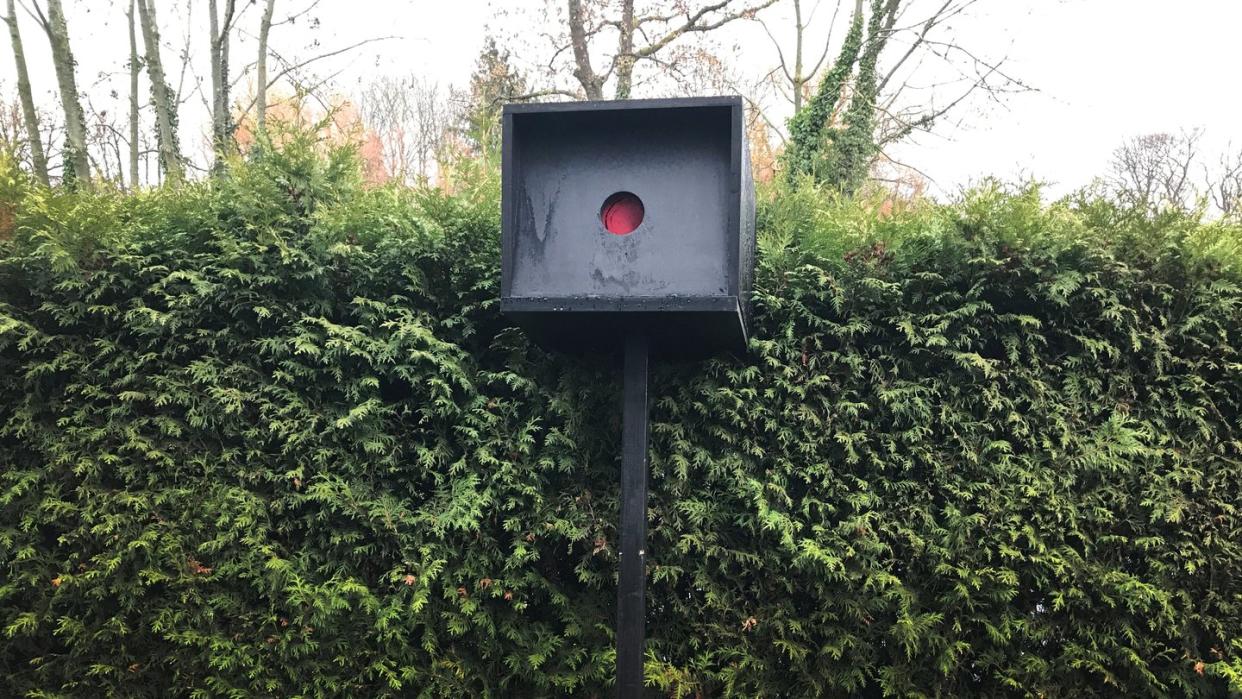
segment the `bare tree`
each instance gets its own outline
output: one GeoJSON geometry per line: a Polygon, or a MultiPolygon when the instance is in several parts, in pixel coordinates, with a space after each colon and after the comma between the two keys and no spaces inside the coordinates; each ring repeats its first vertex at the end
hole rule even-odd
{"type": "Polygon", "coordinates": [[[787,92],[781,81],[776,81],[778,89],[792,104],[795,113],[801,109],[812,81],[819,71],[827,57],[831,46],[831,40],[841,5],[841,1],[836,3],[833,15],[828,24],[828,35],[822,43],[822,49],[813,64],[808,67],[806,52],[807,34],[821,3],[817,0],[805,17],[803,10],[803,0],[792,0],[794,12],[794,45],[791,59],[787,59],[785,51],[770,29],[767,22],[756,18],[772,42],[777,54],[780,72],[788,86],[787,92]]]}
{"type": "MultiPolygon", "coordinates": [[[[339,70],[324,78],[312,74],[311,68],[322,61],[351,52],[372,43],[394,39],[395,35],[376,36],[363,39],[342,47],[324,51],[305,57],[287,57],[272,49],[269,40],[271,30],[281,25],[294,24],[304,19],[317,7],[321,0],[312,0],[300,9],[295,10],[279,21],[273,21],[275,0],[265,0],[263,14],[261,18],[256,61],[242,70],[229,86],[234,87],[252,65],[256,70],[256,80],[255,93],[247,103],[237,110],[242,118],[248,118],[252,109],[256,110],[254,125],[259,128],[266,128],[269,105],[268,91],[283,80],[294,84],[297,92],[312,95],[326,107],[332,100],[331,96],[317,94],[319,90],[338,74],[339,70]],[[269,71],[269,65],[273,60],[277,69],[273,75],[269,71]]],[[[318,27],[318,19],[311,15],[309,22],[312,27],[318,27]]],[[[317,39],[312,46],[317,49],[320,45],[317,39]]]]}
{"type": "Polygon", "coordinates": [[[1192,174],[1198,155],[1198,146],[1202,133],[1199,129],[1177,134],[1161,133],[1138,136],[1124,143],[1114,151],[1104,183],[1107,191],[1121,203],[1140,211],[1156,212],[1165,209],[1189,210],[1195,206],[1198,196],[1192,174]]]}
{"type": "Polygon", "coordinates": [[[738,19],[753,18],[758,11],[774,4],[778,0],[716,0],[693,10],[685,0],[669,0],[651,3],[640,12],[635,9],[635,0],[622,0],[618,3],[610,3],[605,0],[567,0],[566,35],[552,38],[556,46],[553,62],[568,49],[573,57],[572,73],[586,99],[604,99],[604,88],[610,79],[615,80],[614,96],[619,99],[629,98],[633,92],[635,68],[644,60],[668,69],[672,64],[660,58],[667,48],[687,35],[708,33],[738,19]],[[593,52],[600,52],[603,68],[595,68],[593,52]],[[610,52],[603,52],[600,47],[611,44],[616,47],[610,52]],[[619,13],[612,13],[613,5],[619,5],[619,13]]]}
{"type": "Polygon", "coordinates": [[[210,44],[212,110],[211,128],[213,153],[213,171],[219,172],[223,168],[224,160],[229,153],[233,130],[229,101],[229,63],[230,33],[236,14],[236,0],[225,0],[224,5],[223,16],[220,16],[217,0],[208,0],[210,44]]]}
{"type": "Polygon", "coordinates": [[[20,99],[14,99],[10,101],[0,103],[0,151],[13,153],[21,163],[29,158],[29,139],[20,99]]]}
{"type": "Polygon", "coordinates": [[[979,53],[970,47],[968,38],[953,33],[955,23],[968,15],[980,0],[945,0],[926,15],[909,18],[907,14],[915,4],[912,0],[900,0],[895,26],[889,28],[888,44],[897,48],[901,52],[881,62],[885,66],[876,83],[877,141],[881,147],[902,139],[913,132],[930,130],[975,95],[999,104],[1011,93],[1025,92],[1034,89],[1005,69],[1006,57],[993,58],[979,53]]]}
{"type": "MultiPolygon", "coordinates": [[[[843,0],[838,0],[826,24],[815,21],[822,11],[822,0],[793,0],[792,33],[766,16],[758,20],[775,48],[776,66],[767,73],[775,93],[795,114],[787,129],[800,155],[786,172],[792,176],[809,170],[811,164],[804,156],[822,143],[835,144],[835,152],[826,154],[829,161],[840,156],[853,162],[845,163],[855,181],[858,167],[867,170],[879,160],[891,160],[884,149],[916,132],[930,131],[975,95],[999,102],[1009,93],[1031,89],[1004,69],[1005,58],[994,59],[971,50],[968,41],[954,32],[955,21],[965,17],[981,0],[854,0],[852,13],[842,13],[843,0]],[[814,114],[802,114],[814,102],[814,114]],[[815,95],[809,91],[818,82],[815,95]],[[812,37],[823,35],[822,43],[812,37]]],[[[783,139],[777,119],[763,117],[783,139]]]]}
{"type": "Polygon", "coordinates": [[[382,164],[387,173],[394,178],[406,182],[417,181],[425,183],[434,177],[437,157],[450,124],[450,111],[438,85],[414,76],[399,79],[384,77],[372,82],[363,93],[361,105],[363,121],[367,127],[380,140],[382,164]]]}
{"type": "Polygon", "coordinates": [[[1205,188],[1215,206],[1225,218],[1233,218],[1242,215],[1242,149],[1234,151],[1230,149],[1220,155],[1217,173],[1212,173],[1205,167],[1205,188]]]}
{"type": "Polygon", "coordinates": [[[50,183],[47,166],[47,161],[39,131],[38,115],[35,107],[22,43],[19,30],[14,0],[8,0],[5,20],[8,24],[17,75],[17,85],[30,155],[32,168],[40,181],[46,185],[50,183]]]}
{"type": "Polygon", "coordinates": [[[445,133],[449,126],[449,111],[448,106],[437,84],[422,80],[412,81],[412,93],[416,128],[414,136],[413,152],[418,178],[425,184],[435,175],[436,160],[443,143],[445,133]]]}
{"type": "Polygon", "coordinates": [[[106,182],[116,182],[122,189],[125,185],[125,157],[122,152],[123,146],[127,139],[113,121],[113,117],[107,109],[97,109],[92,103],[88,94],[86,103],[88,151],[90,162],[99,180],[106,182]]]}
{"type": "Polygon", "coordinates": [[[157,134],[157,145],[161,167],[168,180],[175,182],[184,179],[184,166],[177,142],[176,125],[177,121],[176,102],[166,78],[160,52],[160,42],[154,4],[149,0],[137,0],[141,29],[146,50],[145,61],[152,88],[152,100],[156,116],[157,134]]]}
{"type": "Polygon", "coordinates": [[[66,151],[64,157],[78,187],[91,188],[91,176],[87,149],[85,118],[77,90],[74,58],[71,50],[67,26],[60,0],[47,0],[46,14],[37,1],[32,2],[34,15],[48,36],[66,124],[66,151]]]}
{"type": "Polygon", "coordinates": [[[129,147],[128,157],[129,179],[131,189],[137,190],[139,183],[139,120],[140,104],[138,94],[139,90],[141,66],[137,47],[135,17],[135,0],[131,0],[126,12],[129,46],[129,60],[128,65],[130,76],[129,115],[128,121],[129,147]]]}
{"type": "Polygon", "coordinates": [[[1204,134],[1199,128],[1171,133],[1148,134],[1129,139],[1115,149],[1105,174],[1096,181],[1097,190],[1127,208],[1143,215],[1151,216],[1167,211],[1205,213],[1213,209],[1223,217],[1232,220],[1242,215],[1242,150],[1235,150],[1231,144],[1219,154],[1214,165],[1203,162],[1202,145],[1204,134]]]}
{"type": "Polygon", "coordinates": [[[256,124],[259,132],[265,131],[266,127],[267,95],[268,80],[267,69],[268,39],[272,24],[275,0],[266,0],[265,8],[260,21],[260,30],[258,36],[258,53],[256,63],[256,124]]]}

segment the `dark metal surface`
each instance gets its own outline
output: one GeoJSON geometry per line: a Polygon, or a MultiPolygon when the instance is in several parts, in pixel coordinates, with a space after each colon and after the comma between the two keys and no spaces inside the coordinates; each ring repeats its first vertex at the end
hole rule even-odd
{"type": "Polygon", "coordinates": [[[625,334],[637,325],[651,321],[652,352],[696,356],[744,348],[753,250],[753,195],[744,135],[742,101],[736,97],[700,98],[507,105],[504,114],[503,175],[502,311],[514,318],[541,344],[569,351],[619,347],[625,334]],[[599,218],[601,204],[616,192],[632,192],[643,201],[643,222],[626,236],[609,233],[599,218]],[[607,313],[625,312],[625,318],[609,319],[607,313]]]}
{"type": "Polygon", "coordinates": [[[610,297],[650,296],[721,296],[729,294],[728,246],[731,191],[730,163],[730,109],[721,107],[682,109],[527,113],[514,118],[514,135],[521,172],[512,192],[516,235],[510,292],[519,297],[590,295],[610,297]],[[602,204],[617,192],[632,192],[642,201],[645,213],[642,224],[626,235],[609,234],[599,217],[602,204]]]}
{"type": "Polygon", "coordinates": [[[679,109],[689,107],[730,107],[741,104],[740,96],[723,95],[696,97],[640,99],[522,103],[505,104],[504,112],[513,114],[530,113],[571,112],[638,110],[679,109]]]}
{"type": "MultiPolygon", "coordinates": [[[[741,158],[740,173],[740,194],[738,228],[738,235],[734,243],[738,252],[738,285],[735,291],[741,304],[743,329],[749,328],[751,316],[751,294],[753,285],[756,245],[755,212],[755,197],[753,179],[751,175],[751,161],[748,147],[744,137],[738,150],[741,158]]],[[[745,116],[739,104],[737,118],[739,125],[745,116]]]]}
{"type": "Polygon", "coordinates": [[[621,478],[620,566],[618,588],[617,643],[617,676],[618,696],[622,699],[634,699],[641,697],[643,689],[643,661],[645,653],[645,566],[647,526],[648,376],[648,341],[644,335],[638,333],[626,336],[624,348],[622,461],[621,478]]]}
{"type": "Polygon", "coordinates": [[[559,310],[551,311],[541,301],[526,299],[503,299],[501,305],[502,311],[521,325],[535,343],[564,351],[615,353],[620,349],[625,335],[635,331],[648,335],[652,351],[662,357],[688,359],[702,358],[720,350],[743,351],[745,346],[739,301],[733,297],[686,299],[604,299],[576,298],[558,299],[549,307],[559,310]]]}

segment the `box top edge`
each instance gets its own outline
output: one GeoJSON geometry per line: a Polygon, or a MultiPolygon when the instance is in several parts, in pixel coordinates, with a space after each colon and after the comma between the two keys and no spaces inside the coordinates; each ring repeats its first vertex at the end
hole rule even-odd
{"type": "Polygon", "coordinates": [[[721,96],[616,100],[576,101],[541,103],[512,103],[504,105],[503,112],[507,115],[542,113],[590,112],[595,111],[618,111],[640,109],[663,109],[721,107],[741,107],[742,97],[735,95],[721,96]]]}

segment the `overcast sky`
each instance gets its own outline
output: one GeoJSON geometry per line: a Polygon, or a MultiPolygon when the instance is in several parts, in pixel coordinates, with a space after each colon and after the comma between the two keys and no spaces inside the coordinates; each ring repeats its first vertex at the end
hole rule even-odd
{"type": "MultiPolygon", "coordinates": [[[[959,114],[961,125],[948,124],[897,149],[898,157],[930,176],[938,193],[951,193],[981,176],[1034,177],[1051,182],[1054,195],[1086,183],[1106,166],[1110,153],[1122,140],[1139,134],[1197,128],[1205,130],[1204,151],[1242,147],[1242,95],[1237,74],[1242,70],[1242,0],[980,0],[971,16],[953,27],[960,41],[981,54],[1007,58],[1006,69],[1035,90],[1011,96],[1003,107],[977,99],[959,114]]],[[[273,29],[272,47],[289,55],[306,56],[381,35],[397,35],[318,65],[348,95],[377,74],[420,75],[445,85],[465,86],[487,32],[514,39],[520,59],[534,61],[547,55],[547,42],[538,36],[546,0],[415,0],[407,2],[372,0],[322,0],[314,11],[319,26],[302,22],[273,29]]],[[[127,48],[123,0],[65,0],[81,87],[98,107],[122,110],[129,85],[124,70],[127,48]]],[[[757,77],[777,64],[771,43],[756,24],[738,22],[714,42],[738,73],[757,77]]],[[[206,69],[205,1],[195,0],[190,8],[196,21],[184,23],[186,1],[159,0],[164,30],[166,43],[176,46],[187,32],[200,69],[206,69]]],[[[36,92],[47,107],[54,107],[54,81],[46,43],[27,17],[22,26],[36,92]]],[[[183,106],[183,128],[200,141],[207,109],[197,96],[183,106]]],[[[0,59],[0,81],[10,98],[16,80],[10,56],[0,59]]],[[[790,11],[780,6],[764,14],[778,34],[790,11]]],[[[260,11],[252,5],[240,26],[252,35],[260,11]]],[[[243,36],[232,51],[238,66],[251,54],[243,36]]],[[[277,0],[277,13],[305,5],[309,0],[277,0]]],[[[825,22],[830,13],[821,9],[816,21],[825,22]]],[[[773,106],[777,120],[788,116],[773,106]]]]}

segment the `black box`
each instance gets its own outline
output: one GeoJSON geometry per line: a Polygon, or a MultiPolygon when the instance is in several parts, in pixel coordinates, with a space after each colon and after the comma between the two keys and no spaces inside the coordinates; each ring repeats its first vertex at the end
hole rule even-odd
{"type": "Polygon", "coordinates": [[[502,312],[516,320],[539,343],[562,350],[605,350],[617,348],[624,333],[645,332],[658,353],[691,356],[745,348],[755,245],[753,186],[745,137],[743,104],[740,97],[695,98],[506,105],[503,116],[502,217],[502,312]]]}

